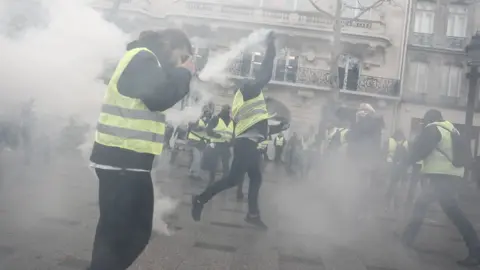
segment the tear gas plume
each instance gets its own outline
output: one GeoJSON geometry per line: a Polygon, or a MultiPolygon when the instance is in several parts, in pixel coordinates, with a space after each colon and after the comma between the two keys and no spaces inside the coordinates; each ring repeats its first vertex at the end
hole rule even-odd
{"type": "Polygon", "coordinates": [[[233,46],[229,51],[222,54],[216,56],[207,62],[207,64],[199,75],[199,78],[204,81],[214,82],[222,85],[226,85],[229,81],[227,75],[228,75],[227,70],[228,66],[243,52],[249,48],[260,43],[265,40],[270,31],[266,29],[261,29],[252,33],[247,37],[242,39],[233,46]]]}
{"type": "Polygon", "coordinates": [[[96,120],[105,89],[104,83],[96,79],[103,70],[106,61],[119,59],[124,51],[128,36],[114,25],[104,20],[100,13],[87,6],[87,2],[80,0],[50,0],[36,1],[39,9],[31,9],[33,1],[9,1],[3,4],[0,14],[3,18],[0,29],[7,31],[16,17],[31,18],[38,18],[32,22],[27,21],[28,27],[15,35],[0,35],[0,46],[2,50],[2,59],[0,66],[2,97],[2,101],[6,103],[17,103],[30,98],[34,98],[36,109],[40,112],[67,117],[71,114],[75,114],[91,123],[96,120]]]}
{"type": "Polygon", "coordinates": [[[199,74],[199,80],[193,79],[191,85],[191,89],[190,100],[196,100],[194,104],[187,106],[181,111],[177,108],[169,110],[166,113],[168,121],[169,121],[175,126],[187,123],[192,121],[196,121],[201,113],[204,104],[212,100],[214,96],[214,89],[220,87],[229,87],[233,85],[229,78],[228,68],[232,63],[241,53],[250,48],[259,44],[265,40],[270,30],[265,29],[261,29],[252,33],[248,36],[235,43],[228,51],[217,55],[209,59],[204,68],[199,74]]]}

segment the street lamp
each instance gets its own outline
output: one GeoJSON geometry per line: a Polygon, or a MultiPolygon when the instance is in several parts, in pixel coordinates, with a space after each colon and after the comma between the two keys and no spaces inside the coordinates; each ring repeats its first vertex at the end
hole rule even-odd
{"type": "Polygon", "coordinates": [[[480,74],[478,69],[480,65],[480,31],[478,31],[472,38],[466,49],[468,65],[470,67],[470,71],[467,75],[469,82],[469,86],[467,100],[467,104],[465,126],[465,134],[470,141],[473,137],[472,128],[477,94],[478,82],[479,77],[480,74]]]}

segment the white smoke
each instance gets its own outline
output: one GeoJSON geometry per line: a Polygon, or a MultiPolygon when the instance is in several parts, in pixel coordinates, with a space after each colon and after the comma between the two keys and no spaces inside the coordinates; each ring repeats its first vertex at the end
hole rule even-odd
{"type": "Polygon", "coordinates": [[[97,77],[101,74],[106,62],[120,57],[124,51],[128,36],[123,33],[114,25],[104,20],[100,13],[87,6],[85,1],[79,0],[46,0],[38,1],[43,13],[31,8],[32,0],[13,1],[6,2],[0,11],[1,16],[11,20],[2,20],[0,29],[11,29],[11,22],[17,16],[28,18],[38,18],[42,25],[35,25],[37,21],[29,22],[31,26],[22,33],[17,33],[14,38],[1,35],[0,40],[2,55],[0,65],[2,101],[6,103],[17,103],[30,98],[34,98],[37,111],[69,117],[73,113],[90,122],[95,120],[104,92],[105,86],[97,77]]]}
{"type": "Polygon", "coordinates": [[[203,106],[214,99],[215,93],[219,87],[229,87],[233,85],[230,79],[230,74],[228,70],[229,66],[245,51],[254,46],[258,45],[265,40],[270,30],[265,29],[261,29],[251,33],[248,37],[243,38],[237,42],[226,52],[216,55],[208,60],[204,68],[198,76],[200,80],[192,80],[191,85],[191,99],[197,99],[195,103],[185,107],[181,111],[177,108],[166,111],[167,119],[175,126],[185,124],[189,122],[196,121],[199,117],[202,111],[203,106]]]}

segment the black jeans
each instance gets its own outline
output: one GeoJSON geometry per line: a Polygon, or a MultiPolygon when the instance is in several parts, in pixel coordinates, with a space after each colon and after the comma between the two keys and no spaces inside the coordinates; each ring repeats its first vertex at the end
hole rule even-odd
{"type": "Polygon", "coordinates": [[[209,173],[210,175],[210,183],[214,182],[217,169],[219,160],[221,160],[222,166],[222,170],[223,176],[225,176],[229,174],[230,164],[231,153],[230,152],[230,145],[225,143],[217,143],[214,148],[212,157],[213,161],[212,160],[213,164],[214,164],[209,173]]]}
{"type": "Polygon", "coordinates": [[[124,270],[128,268],[144,250],[148,243],[151,235],[154,199],[153,186],[150,172],[139,172],[96,169],[96,173],[99,179],[99,201],[100,215],[97,227],[93,248],[90,270],[124,270]]]}
{"type": "Polygon", "coordinates": [[[233,161],[228,175],[225,175],[221,180],[216,182],[212,185],[208,186],[204,192],[198,196],[198,200],[204,204],[217,194],[225,190],[236,186],[241,181],[246,173],[248,174],[250,180],[248,197],[249,213],[251,215],[258,215],[259,213],[258,199],[260,186],[262,181],[262,176],[260,166],[261,153],[257,149],[257,143],[246,138],[235,139],[233,153],[233,161]]]}
{"type": "Polygon", "coordinates": [[[275,157],[274,159],[275,163],[281,163],[282,161],[283,146],[275,146],[275,157]]]}
{"type": "Polygon", "coordinates": [[[426,180],[422,193],[415,203],[412,217],[403,235],[405,242],[412,244],[419,231],[424,218],[425,218],[428,206],[435,201],[438,201],[443,211],[452,222],[462,236],[466,244],[467,248],[471,251],[475,250],[479,248],[479,242],[477,234],[472,225],[463,212],[459,207],[455,197],[456,193],[456,185],[461,184],[462,179],[459,177],[447,175],[430,175],[425,177],[426,180]]]}

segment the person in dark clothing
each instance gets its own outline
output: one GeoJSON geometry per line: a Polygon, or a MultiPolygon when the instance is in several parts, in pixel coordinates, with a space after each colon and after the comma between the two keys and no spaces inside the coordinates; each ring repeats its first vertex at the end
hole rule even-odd
{"type": "Polygon", "coordinates": [[[171,139],[173,136],[175,128],[174,127],[171,123],[167,123],[166,125],[165,134],[164,148],[166,149],[170,149],[171,148],[170,143],[171,139]]]}
{"type": "Polygon", "coordinates": [[[229,105],[224,105],[221,110],[217,116],[213,116],[209,122],[206,128],[207,135],[211,138],[211,146],[213,143],[213,149],[211,157],[212,161],[212,165],[209,169],[209,183],[212,184],[215,180],[215,176],[219,158],[222,163],[222,167],[223,177],[227,176],[229,172],[231,154],[230,151],[231,142],[233,138],[233,123],[230,116],[230,110],[231,110],[229,105]]]}
{"type": "Polygon", "coordinates": [[[284,148],[287,143],[286,139],[284,137],[283,133],[279,133],[277,137],[274,140],[275,151],[275,155],[274,160],[276,164],[280,164],[282,161],[282,156],[284,148]]]}
{"type": "Polygon", "coordinates": [[[394,209],[397,209],[399,205],[399,200],[398,196],[395,196],[395,191],[400,181],[406,181],[407,175],[407,170],[402,165],[407,156],[408,147],[408,143],[404,134],[401,130],[396,130],[392,137],[389,139],[385,148],[386,149],[387,163],[390,179],[387,190],[386,195],[386,199],[388,203],[388,207],[393,206],[394,209]]]}
{"type": "Polygon", "coordinates": [[[206,166],[205,162],[207,162],[208,156],[207,144],[209,140],[205,130],[208,123],[212,117],[214,109],[207,105],[205,105],[202,110],[202,114],[200,118],[195,122],[189,124],[188,142],[191,147],[192,153],[192,157],[190,166],[189,171],[189,177],[198,180],[202,180],[202,168],[206,166]]]}
{"type": "Polygon", "coordinates": [[[270,134],[274,134],[288,128],[288,123],[282,122],[277,126],[273,126],[269,127],[268,120],[269,116],[264,96],[262,90],[271,79],[275,54],[274,36],[271,32],[266,41],[267,48],[264,59],[259,70],[255,77],[254,81],[245,81],[239,88],[235,94],[232,109],[232,115],[235,125],[233,148],[233,160],[229,175],[211,185],[201,194],[192,198],[192,216],[195,221],[200,220],[204,204],[214,197],[217,194],[225,190],[236,186],[239,181],[243,178],[245,173],[248,173],[250,181],[249,187],[248,200],[249,209],[245,221],[262,229],[267,229],[267,227],[261,219],[258,203],[258,199],[262,178],[260,163],[261,155],[257,148],[259,143],[267,138],[270,134]]]}
{"type": "Polygon", "coordinates": [[[110,81],[97,128],[96,138],[90,159],[99,180],[99,201],[100,215],[94,240],[90,270],[125,270],[136,260],[148,243],[151,235],[153,214],[154,196],[151,174],[153,160],[156,155],[161,153],[164,133],[164,118],[161,113],[170,108],[188,94],[190,82],[194,69],[191,59],[192,51],[189,39],[181,30],[167,29],[160,32],[151,32],[142,33],[139,39],[129,44],[126,53],[118,65],[110,81]],[[148,129],[157,131],[147,133],[148,129]]]}
{"type": "Polygon", "coordinates": [[[469,251],[468,258],[457,262],[463,266],[476,266],[480,265],[480,243],[476,232],[471,223],[459,207],[456,198],[456,193],[458,185],[462,183],[462,177],[465,169],[453,166],[450,158],[446,156],[452,153],[452,143],[451,132],[454,132],[455,128],[450,122],[444,121],[440,111],[431,109],[425,113],[423,120],[425,127],[415,141],[410,149],[409,157],[405,165],[411,165],[423,160],[422,174],[425,179],[421,194],[415,203],[414,209],[411,219],[404,232],[402,238],[403,243],[408,246],[412,245],[419,231],[424,218],[426,215],[428,206],[435,201],[439,202],[442,209],[458,230],[462,236],[469,251]]]}

